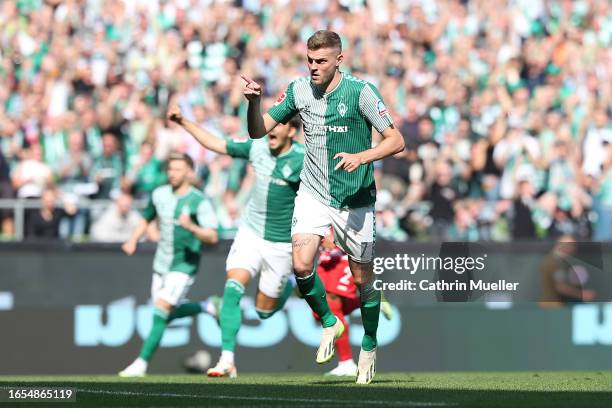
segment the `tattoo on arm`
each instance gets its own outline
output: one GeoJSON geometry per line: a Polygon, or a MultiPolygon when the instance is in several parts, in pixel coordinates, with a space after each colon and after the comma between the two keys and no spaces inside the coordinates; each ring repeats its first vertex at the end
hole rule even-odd
{"type": "Polygon", "coordinates": [[[297,248],[301,248],[306,246],[313,240],[310,238],[305,238],[301,239],[297,239],[292,242],[292,246],[294,249],[297,248]]]}

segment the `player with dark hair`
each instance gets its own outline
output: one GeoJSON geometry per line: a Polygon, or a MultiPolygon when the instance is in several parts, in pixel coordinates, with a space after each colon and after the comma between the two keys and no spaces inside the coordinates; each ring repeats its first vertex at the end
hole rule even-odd
{"type": "Polygon", "coordinates": [[[138,241],[145,233],[149,224],[159,218],[160,238],[154,258],[151,292],[154,308],[152,328],[142,347],[138,358],[118,375],[124,377],[140,377],[146,374],[149,362],[160,344],[164,331],[172,319],[194,315],[208,310],[208,302],[194,303],[184,303],[185,296],[192,285],[199,267],[202,244],[215,244],[218,240],[217,229],[218,225],[215,212],[209,200],[190,183],[193,171],[193,160],[187,154],[171,153],[168,160],[167,173],[169,184],[158,187],[153,191],[148,205],[142,213],[143,217],[135,228],[130,238],[122,246],[123,251],[130,256],[135,253],[138,241]]]}
{"type": "Polygon", "coordinates": [[[222,335],[222,352],[218,364],[206,373],[212,377],[237,377],[234,355],[237,335],[241,325],[241,314],[240,301],[249,282],[259,275],[258,290],[255,305],[258,316],[262,319],[268,319],[283,307],[294,287],[287,280],[292,273],[291,238],[290,234],[292,214],[304,157],[303,146],[292,140],[300,128],[300,119],[296,117],[270,131],[265,139],[255,140],[248,139],[240,141],[220,139],[183,117],[179,108],[173,105],[168,112],[169,119],[177,123],[187,131],[204,147],[217,153],[248,159],[253,167],[256,178],[251,197],[226,261],[227,278],[223,294],[223,300],[218,317],[222,335]]]}

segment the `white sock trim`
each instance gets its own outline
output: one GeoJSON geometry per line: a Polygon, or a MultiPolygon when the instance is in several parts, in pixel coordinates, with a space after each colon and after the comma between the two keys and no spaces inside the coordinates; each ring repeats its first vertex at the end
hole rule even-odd
{"type": "Polygon", "coordinates": [[[226,350],[222,350],[220,361],[223,361],[229,363],[234,364],[234,352],[232,351],[226,350]]]}
{"type": "Polygon", "coordinates": [[[304,280],[309,278],[313,276],[314,274],[314,272],[312,272],[312,273],[306,276],[302,277],[300,277],[296,276],[296,280],[304,280]]]}

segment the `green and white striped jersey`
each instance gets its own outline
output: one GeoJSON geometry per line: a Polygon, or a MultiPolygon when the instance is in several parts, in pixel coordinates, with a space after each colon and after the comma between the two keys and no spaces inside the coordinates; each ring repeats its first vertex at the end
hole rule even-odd
{"type": "Polygon", "coordinates": [[[272,242],[291,242],[291,225],[295,199],[299,185],[304,158],[304,145],[294,142],[290,150],[277,156],[272,155],[269,148],[267,137],[258,140],[247,139],[243,141],[227,140],[227,153],[233,157],[247,158],[252,165],[257,178],[243,217],[243,222],[262,238],[272,242]]]}
{"type": "Polygon", "coordinates": [[[163,274],[170,272],[183,272],[189,275],[195,275],[198,269],[202,247],[202,243],[194,234],[180,226],[178,219],[183,214],[189,214],[192,221],[204,228],[217,228],[218,224],[215,212],[209,200],[200,191],[193,187],[181,196],[177,196],[170,185],[163,185],[154,190],[148,205],[143,211],[142,215],[148,221],[152,221],[155,217],[159,217],[160,233],[160,238],[155,255],[153,266],[155,272],[163,274]]]}
{"type": "Polygon", "coordinates": [[[285,123],[298,112],[304,125],[305,141],[305,160],[301,178],[302,185],[318,200],[327,205],[337,208],[357,208],[371,205],[375,202],[376,194],[373,172],[373,164],[362,165],[350,174],[344,170],[333,170],[341,159],[333,159],[339,152],[356,153],[370,149],[372,145],[372,126],[380,133],[393,123],[379,92],[371,83],[346,74],[341,74],[342,78],[337,86],[330,92],[322,93],[312,84],[309,77],[300,78],[290,83],[285,93],[280,96],[268,113],[275,121],[285,123]]]}

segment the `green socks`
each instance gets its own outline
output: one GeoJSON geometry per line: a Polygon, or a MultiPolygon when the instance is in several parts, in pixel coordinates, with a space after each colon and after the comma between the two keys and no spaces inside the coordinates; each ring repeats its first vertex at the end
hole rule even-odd
{"type": "Polygon", "coordinates": [[[305,277],[296,277],[297,284],[300,291],[312,310],[314,312],[319,316],[323,327],[332,327],[336,322],[336,317],[331,312],[327,302],[326,293],[323,283],[315,272],[305,277]]]}
{"type": "Polygon", "coordinates": [[[379,320],[381,297],[381,291],[374,289],[372,281],[368,283],[364,283],[359,287],[361,304],[360,308],[364,330],[364,336],[362,340],[362,348],[366,351],[370,351],[377,347],[376,334],[379,320]]]}
{"type": "Polygon", "coordinates": [[[169,321],[167,312],[160,309],[154,308],[153,325],[151,330],[141,349],[140,358],[148,362],[151,358],[159,346],[164,332],[169,321]]]}
{"type": "Polygon", "coordinates": [[[271,317],[280,310],[282,310],[288,299],[293,291],[293,287],[290,282],[286,282],[285,286],[278,299],[277,300],[275,308],[272,310],[263,310],[256,308],[256,312],[261,319],[267,319],[271,317]]]}
{"type": "Polygon", "coordinates": [[[237,280],[230,279],[226,281],[223,297],[223,302],[220,313],[220,322],[222,337],[222,350],[234,351],[236,343],[236,337],[241,325],[241,315],[240,302],[245,290],[244,286],[237,280]]]}
{"type": "Polygon", "coordinates": [[[178,306],[173,310],[169,316],[169,321],[174,319],[179,318],[196,315],[202,312],[202,308],[200,303],[183,303],[178,306]]]}
{"type": "Polygon", "coordinates": [[[178,306],[169,314],[164,310],[157,308],[154,309],[153,322],[152,328],[148,336],[143,345],[139,356],[144,360],[148,362],[158,348],[166,328],[169,322],[174,319],[195,315],[202,312],[202,308],[200,303],[185,303],[178,306]]]}
{"type": "Polygon", "coordinates": [[[283,290],[280,295],[280,296],[277,301],[276,307],[274,308],[273,313],[275,313],[280,310],[282,310],[288,299],[291,295],[293,291],[293,287],[291,283],[292,282],[287,281],[283,290]]]}

